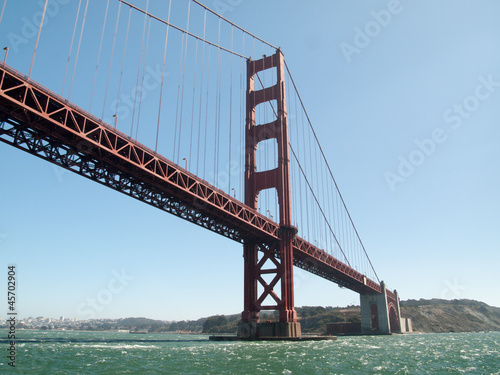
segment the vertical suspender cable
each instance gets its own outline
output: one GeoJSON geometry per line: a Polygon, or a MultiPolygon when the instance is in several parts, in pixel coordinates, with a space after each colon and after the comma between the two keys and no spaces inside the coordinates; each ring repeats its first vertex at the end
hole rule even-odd
{"type": "MultiPolygon", "coordinates": [[[[232,139],[232,103],[233,89],[232,91],[233,83],[233,54],[231,53],[230,57],[230,92],[229,115],[229,153],[228,176],[228,192],[231,193],[231,165],[232,161],[231,159],[232,155],[231,151],[232,147],[231,143],[232,139]]],[[[233,32],[235,28],[231,27],[231,51],[233,51],[233,32]]]]}
{"type": "MultiPolygon", "coordinates": [[[[216,187],[218,184],[218,162],[219,142],[218,142],[220,135],[220,119],[219,107],[220,101],[220,69],[221,71],[220,62],[220,47],[217,51],[217,62],[216,85],[215,110],[215,126],[214,141],[215,145],[214,152],[214,183],[216,187]]],[[[221,20],[219,17],[218,28],[218,45],[220,45],[220,32],[221,20]]]]}
{"type": "MultiPolygon", "coordinates": [[[[265,157],[264,160],[265,166],[265,170],[270,170],[270,159],[269,155],[271,150],[270,144],[269,146],[270,141],[269,140],[262,144],[264,145],[263,149],[265,157]]],[[[271,189],[265,189],[265,199],[266,203],[265,212],[270,216],[272,215],[271,211],[270,200],[270,195],[271,189]]],[[[260,124],[264,124],[268,122],[268,106],[264,104],[263,109],[264,113],[263,116],[263,120],[260,124]]],[[[262,73],[262,87],[263,91],[266,87],[266,76],[269,71],[265,70],[262,73]]],[[[265,90],[264,93],[264,99],[265,103],[272,105],[272,101],[266,102],[267,99],[265,95],[265,90]]],[[[264,50],[264,46],[265,45],[261,44],[262,50],[262,56],[265,56],[264,50]]],[[[267,179],[267,175],[264,175],[264,179],[267,179]]],[[[270,58],[273,60],[273,57],[270,58]]]]}
{"type": "MultiPolygon", "coordinates": [[[[316,183],[316,191],[318,191],[318,197],[320,200],[320,194],[319,177],[318,166],[317,151],[315,148],[314,152],[315,168],[314,168],[316,183]]],[[[319,221],[318,222],[317,230],[318,232],[317,236],[318,238],[318,243],[320,243],[321,237],[321,232],[320,215],[315,215],[315,220],[319,221]]],[[[312,143],[314,142],[311,142],[310,146],[312,149],[312,143]]]]}
{"type": "MultiPolygon", "coordinates": [[[[311,133],[307,132],[308,136],[308,140],[307,147],[305,145],[304,150],[309,150],[309,156],[308,158],[309,162],[309,166],[307,162],[306,164],[306,168],[309,168],[307,171],[311,180],[311,193],[315,192],[314,191],[314,186],[313,188],[314,181],[313,176],[313,166],[311,142],[311,133]]],[[[316,216],[314,210],[314,206],[315,205],[311,204],[311,230],[313,238],[316,239],[316,216]]]]}
{"type": "MultiPolygon", "coordinates": [[[[347,238],[347,226],[345,222],[345,214],[343,210],[341,212],[342,220],[342,224],[343,240],[343,244],[344,248],[346,248],[347,238]]],[[[348,246],[346,251],[350,250],[348,246]]]]}
{"type": "Polygon", "coordinates": [[[244,198],[244,190],[245,182],[244,184],[245,175],[244,171],[245,165],[245,134],[246,124],[245,115],[246,111],[245,106],[245,99],[246,95],[243,82],[244,82],[245,63],[243,59],[240,62],[240,118],[240,126],[238,126],[240,133],[240,164],[239,192],[241,195],[241,200],[245,199],[244,198]]]}
{"type": "Polygon", "coordinates": [[[137,94],[139,87],[139,82],[141,67],[143,50],[145,33],[147,20],[148,16],[148,12],[149,0],[147,0],[146,9],[144,16],[143,30],[142,32],[141,45],[139,57],[139,61],[135,88],[134,101],[132,113],[132,119],[131,124],[130,137],[132,137],[135,117],[135,113],[137,100],[137,94]]]}
{"type": "MultiPolygon", "coordinates": [[[[303,219],[303,213],[302,190],[302,184],[297,170],[297,178],[299,190],[298,192],[299,196],[298,203],[300,208],[297,212],[300,219],[300,222],[298,222],[298,227],[300,228],[302,227],[303,219]]],[[[294,97],[294,103],[295,123],[296,135],[297,149],[298,157],[300,161],[300,140],[298,119],[297,104],[297,99],[295,94],[294,97]]],[[[289,75],[287,75],[288,81],[288,83],[289,83],[289,75]]],[[[288,88],[289,87],[291,86],[288,84],[288,88]]],[[[291,91],[290,89],[289,92],[291,91]]]]}
{"type": "MultiPolygon", "coordinates": [[[[132,10],[130,7],[129,11],[129,15],[127,24],[127,28],[124,45],[122,60],[120,75],[118,87],[116,105],[115,112],[115,116],[118,116],[118,106],[119,104],[121,87],[123,75],[124,66],[129,34],[130,25],[132,10]]],[[[117,121],[115,121],[115,126],[116,128],[117,121]]]]}
{"type": "MultiPolygon", "coordinates": [[[[274,145],[275,141],[273,140],[268,140],[266,147],[266,158],[267,168],[270,169],[274,167],[273,162],[275,158],[276,154],[273,153],[274,149],[274,145]]],[[[268,209],[271,215],[273,215],[271,212],[272,207],[271,206],[271,198],[274,198],[275,204],[277,201],[277,189],[267,189],[268,203],[268,209]]],[[[266,123],[270,122],[268,118],[273,117],[268,115],[269,108],[266,105],[265,110],[265,119],[266,123]]],[[[271,65],[274,66],[274,53],[271,57],[271,65]]],[[[274,112],[273,103],[270,99],[269,103],[274,112]]],[[[272,92],[271,97],[274,97],[275,93],[274,92],[274,88],[272,88],[271,91],[272,92]]],[[[264,44],[260,44],[262,45],[263,55],[264,57],[264,44]]],[[[273,219],[278,221],[278,217],[274,216],[273,219]]],[[[268,74],[264,74],[264,83],[267,75],[268,74]]],[[[267,86],[265,83],[264,85],[266,88],[267,86]]],[[[275,117],[278,118],[279,114],[275,117]]],[[[276,215],[276,211],[273,212],[276,215]]]]}
{"type": "Polygon", "coordinates": [[[196,40],[195,50],[194,69],[193,87],[192,98],[191,120],[190,139],[189,147],[188,166],[188,170],[190,170],[192,159],[192,150],[193,140],[194,118],[194,114],[196,87],[197,71],[198,49],[198,40],[196,40]]]}
{"type": "MultiPolygon", "coordinates": [[[[325,214],[319,203],[318,198],[315,194],[311,185],[311,184],[307,178],[304,171],[299,163],[298,162],[299,168],[300,168],[303,175],[306,183],[311,193],[312,197],[312,198],[316,203],[319,209],[319,212],[322,214],[323,218],[326,218],[325,214]]],[[[330,230],[337,242],[341,251],[343,252],[342,248],[332,229],[330,224],[328,223],[330,230]]],[[[290,147],[291,155],[297,160],[298,160],[294,150],[293,147],[290,147]]],[[[351,267],[350,263],[348,261],[346,256],[345,258],[347,263],[349,267],[351,267]]],[[[316,246],[318,246],[317,243],[316,246]]]]}
{"type": "Polygon", "coordinates": [[[90,102],[89,108],[89,112],[91,112],[91,109],[92,105],[95,86],[98,70],[100,57],[101,53],[104,35],[107,18],[108,11],[109,5],[109,0],[107,0],[105,12],[103,25],[101,34],[101,38],[98,53],[96,66],[93,83],[90,102]]]}
{"type": "MultiPolygon", "coordinates": [[[[328,191],[327,186],[328,182],[325,177],[324,164],[323,162],[321,165],[321,172],[320,170],[322,182],[323,198],[323,203],[326,207],[326,210],[327,218],[330,208],[328,197],[328,191]]],[[[327,229],[326,222],[324,226],[325,232],[325,249],[327,250],[329,247],[329,233],[327,229]]]]}
{"type": "Polygon", "coordinates": [[[83,0],[79,0],[74,26],[71,42],[68,57],[66,64],[65,72],[63,82],[61,93],[62,96],[64,94],[64,90],[67,74],[69,64],[71,56],[74,40],[75,35],[78,22],[79,14],[81,6],[81,1],[83,0]]]}
{"type": "MultiPolygon", "coordinates": [[[[337,228],[338,224],[336,223],[335,216],[336,213],[335,200],[333,196],[333,191],[332,186],[331,179],[327,179],[329,193],[328,194],[330,201],[330,205],[331,209],[330,212],[330,221],[333,222],[334,230],[334,232],[337,232],[337,228]]],[[[331,252],[335,252],[335,245],[333,242],[331,245],[331,252]]],[[[332,238],[330,234],[330,242],[332,238]]],[[[335,253],[332,254],[334,254],[335,257],[335,253]]]]}
{"type": "Polygon", "coordinates": [[[206,167],[206,163],[207,159],[206,155],[207,151],[208,131],[208,119],[209,97],[209,93],[210,73],[211,51],[211,45],[209,45],[208,52],[208,59],[207,80],[206,100],[205,113],[205,140],[204,155],[203,162],[204,160],[203,169],[203,179],[205,179],[206,167]]]}
{"type": "Polygon", "coordinates": [[[167,20],[167,24],[165,40],[164,49],[163,59],[162,72],[160,88],[160,92],[158,112],[158,116],[156,136],[155,152],[157,152],[158,146],[158,142],[160,122],[161,113],[162,99],[164,79],[165,67],[166,56],[168,40],[169,28],[170,15],[171,7],[171,2],[172,0],[169,1],[169,6],[167,20]]]}
{"type": "Polygon", "coordinates": [[[73,85],[75,76],[77,63],[78,61],[79,53],[81,45],[86,18],[88,8],[89,0],[87,0],[85,9],[81,28],[80,33],[79,41],[73,69],[72,77],[70,85],[70,88],[68,96],[68,100],[70,100],[73,85]]]}
{"type": "MultiPolygon", "coordinates": [[[[218,131],[218,137],[217,158],[217,182],[219,179],[220,170],[221,148],[222,148],[221,137],[222,132],[221,129],[221,122],[222,114],[221,107],[223,92],[222,88],[222,84],[223,80],[222,81],[223,74],[221,58],[221,50],[219,47],[218,51],[219,57],[218,56],[219,63],[218,61],[219,68],[218,66],[219,73],[218,84],[219,88],[218,103],[217,102],[218,110],[217,108],[218,116],[218,121],[217,125],[219,130],[218,131]]],[[[219,19],[219,24],[221,23],[221,19],[219,19]]],[[[218,43],[220,46],[220,37],[218,43]]],[[[220,33],[220,25],[219,27],[219,35],[220,33]]]]}
{"type": "Polygon", "coordinates": [[[30,79],[33,66],[36,53],[42,28],[43,23],[46,11],[48,0],[45,1],[43,12],[41,18],[38,32],[34,50],[31,63],[29,72],[28,76],[28,80],[30,79]]]}
{"type": "MultiPolygon", "coordinates": [[[[246,72],[246,67],[245,62],[241,59],[240,66],[240,119],[241,123],[239,127],[240,131],[240,137],[241,141],[240,148],[240,171],[242,171],[241,176],[239,180],[240,184],[239,189],[241,196],[241,200],[243,200],[245,196],[244,188],[245,184],[245,175],[244,171],[245,165],[245,144],[246,114],[245,102],[246,94],[245,86],[244,81],[246,78],[246,74],[243,73],[246,72]]],[[[245,33],[242,33],[242,46],[243,50],[242,54],[245,55],[245,33]]]]}
{"type": "MultiPolygon", "coordinates": [[[[294,167],[293,160],[290,160],[289,165],[290,170],[291,188],[292,219],[292,225],[298,227],[297,220],[297,194],[295,194],[297,188],[296,185],[296,175],[294,171],[294,167]]],[[[292,127],[292,116],[288,116],[288,113],[292,112],[291,100],[290,95],[290,91],[286,89],[286,95],[288,125],[289,142],[295,145],[294,133],[291,131],[292,127]]],[[[285,78],[286,83],[285,87],[288,87],[289,83],[288,79],[288,75],[286,75],[285,78]]]]}
{"type": "MultiPolygon", "coordinates": [[[[182,130],[183,106],[184,98],[185,80],[186,64],[187,58],[188,42],[189,38],[186,34],[185,40],[184,53],[183,63],[182,76],[182,83],[181,104],[179,122],[178,146],[177,151],[177,160],[179,163],[180,157],[181,136],[182,130]]],[[[187,26],[187,32],[189,32],[190,15],[191,1],[188,2],[187,26]]],[[[182,61],[182,55],[181,58],[182,61]]]]}
{"type": "MultiPolygon", "coordinates": [[[[306,193],[305,196],[305,209],[306,213],[307,233],[309,241],[311,239],[310,232],[309,208],[308,199],[308,195],[310,195],[306,193]]],[[[303,111],[301,111],[301,122],[303,147],[304,153],[306,152],[305,141],[306,137],[305,136],[305,131],[304,122],[303,111]]],[[[305,173],[304,176],[305,178],[305,173]]]]}
{"type": "MultiPolygon", "coordinates": [[[[277,168],[279,163],[278,156],[278,144],[277,140],[273,140],[273,149],[274,161],[273,168],[277,168]]],[[[276,198],[275,199],[275,217],[278,217],[278,211],[279,213],[278,205],[279,203],[277,198],[277,194],[275,194],[276,198]]],[[[287,133],[288,131],[288,118],[287,113],[283,113],[283,116],[286,116],[285,119],[287,122],[286,127],[287,125],[287,133]]],[[[284,86],[285,102],[286,104],[286,89],[284,86]]],[[[282,148],[286,148],[289,147],[287,143],[286,145],[282,145],[282,148]]],[[[273,98],[275,94],[274,89],[275,85],[273,85],[273,98]]],[[[274,67],[274,53],[272,58],[273,62],[272,64],[274,67]]],[[[290,172],[290,165],[288,161],[288,168],[290,172]]],[[[277,83],[275,84],[278,84],[278,77],[276,81],[277,83]]],[[[277,74],[278,70],[276,67],[276,72],[277,74]]],[[[271,84],[273,84],[273,80],[271,80],[271,84]]],[[[282,88],[278,88],[279,91],[282,88]]],[[[279,116],[279,112],[278,114],[277,118],[279,116]]],[[[277,192],[277,188],[275,191],[277,192]]]]}
{"type": "MultiPolygon", "coordinates": [[[[182,36],[180,57],[179,66],[179,71],[178,88],[177,95],[176,116],[174,134],[173,156],[173,160],[178,163],[179,162],[180,152],[177,148],[177,145],[180,149],[180,143],[182,120],[183,98],[184,84],[185,62],[185,58],[187,49],[187,45],[188,35],[184,32],[182,36]],[[179,137],[177,131],[179,124],[179,137]],[[180,116],[179,113],[179,101],[180,103],[180,116]],[[177,143],[177,136],[180,139],[177,143]],[[182,91],[181,88],[181,81],[182,83],[182,91]],[[184,67],[184,74],[183,71],[183,65],[184,67]]],[[[187,32],[189,31],[190,9],[191,1],[188,1],[187,28],[187,32]]]]}
{"type": "Polygon", "coordinates": [[[141,84],[140,89],[141,87],[139,98],[139,106],[138,113],[136,131],[135,138],[137,141],[138,137],[138,131],[140,123],[140,119],[142,103],[143,99],[144,84],[145,76],[146,62],[148,54],[149,41],[150,33],[151,22],[151,18],[150,16],[148,23],[148,31],[146,41],[146,48],[144,56],[143,70],[142,75],[141,84]]]}
{"type": "Polygon", "coordinates": [[[328,171],[334,184],[339,196],[343,206],[347,214],[352,226],[355,233],[359,241],[364,253],[367,258],[370,265],[378,281],[380,282],[380,279],[379,279],[363,244],[357,231],[356,227],[355,227],[349,212],[341,194],[330,167],[328,163],[326,162],[326,158],[323,151],[321,146],[318,141],[313,127],[308,115],[305,109],[304,105],[301,99],[296,86],[290,73],[288,66],[285,61],[285,67],[290,75],[291,80],[299,100],[307,118],[309,124],[317,142],[319,148],[328,168],[328,171]]]}
{"type": "Polygon", "coordinates": [[[343,219],[343,212],[344,212],[341,208],[339,201],[338,194],[336,194],[338,210],[339,217],[340,229],[341,240],[343,240],[343,239],[345,235],[345,223],[343,219]]]}
{"type": "Polygon", "coordinates": [[[111,72],[112,65],[114,54],[115,47],[118,27],[121,8],[122,3],[120,1],[119,3],[115,28],[112,45],[110,59],[106,84],[104,99],[102,113],[101,118],[104,118],[105,113],[105,109],[107,98],[109,83],[111,72]]]}
{"type": "MultiPolygon", "coordinates": [[[[325,179],[326,186],[324,188],[324,194],[326,195],[325,204],[326,204],[328,209],[328,213],[327,214],[330,221],[331,221],[331,204],[329,190],[328,184],[329,180],[327,179],[325,179]]],[[[327,232],[327,239],[326,237],[327,243],[327,249],[329,248],[330,242],[330,236],[327,232]]],[[[325,174],[322,168],[322,176],[325,174]]]]}
{"type": "Polygon", "coordinates": [[[173,152],[172,159],[175,163],[176,159],[177,135],[178,120],[179,112],[179,105],[180,99],[181,83],[182,61],[183,52],[184,48],[184,42],[185,34],[182,35],[181,46],[180,58],[179,65],[178,83],[177,90],[177,102],[176,106],[175,125],[174,129],[173,146],[173,152]]]}
{"type": "MultiPolygon", "coordinates": [[[[199,107],[198,130],[198,137],[197,152],[196,169],[196,173],[198,176],[199,166],[200,147],[201,133],[202,99],[203,86],[204,72],[204,66],[205,42],[202,45],[202,60],[201,67],[200,90],[200,98],[199,107]]],[[[203,39],[205,39],[206,25],[206,16],[207,12],[205,8],[204,16],[203,39]]]]}

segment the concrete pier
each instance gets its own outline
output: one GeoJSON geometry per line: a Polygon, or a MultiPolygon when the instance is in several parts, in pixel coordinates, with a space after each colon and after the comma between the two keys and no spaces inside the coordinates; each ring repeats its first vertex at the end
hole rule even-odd
{"type": "Polygon", "coordinates": [[[411,318],[401,318],[401,333],[412,333],[413,331],[411,318]]]}
{"type": "Polygon", "coordinates": [[[361,319],[361,334],[391,334],[386,288],[383,280],[381,283],[382,290],[382,294],[370,294],[360,295],[361,319]]]}
{"type": "Polygon", "coordinates": [[[300,323],[282,322],[271,322],[263,323],[249,322],[251,323],[243,322],[238,323],[238,331],[237,336],[242,339],[254,340],[263,337],[271,338],[269,337],[284,338],[301,338],[301,328],[300,323]]]}
{"type": "Polygon", "coordinates": [[[261,337],[253,339],[245,339],[237,336],[221,335],[212,335],[214,336],[209,336],[209,340],[214,341],[296,341],[333,341],[337,340],[337,336],[317,336],[305,335],[298,337],[280,337],[276,336],[272,337],[261,337]]]}

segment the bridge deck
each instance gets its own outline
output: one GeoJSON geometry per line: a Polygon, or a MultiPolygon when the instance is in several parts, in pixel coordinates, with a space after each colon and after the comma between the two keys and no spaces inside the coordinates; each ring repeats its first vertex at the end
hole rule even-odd
{"type": "MultiPolygon", "coordinates": [[[[260,238],[279,241],[279,225],[273,221],[136,141],[87,112],[4,64],[0,69],[0,141],[39,157],[170,213],[238,242],[260,238]]],[[[381,286],[319,248],[299,237],[293,239],[294,255],[294,265],[359,293],[381,293],[381,286]]],[[[395,300],[394,294],[388,290],[388,298],[395,300]]]]}

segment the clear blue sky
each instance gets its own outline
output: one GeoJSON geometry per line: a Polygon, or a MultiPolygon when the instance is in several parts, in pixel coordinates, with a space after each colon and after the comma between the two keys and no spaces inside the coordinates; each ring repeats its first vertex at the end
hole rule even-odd
{"type": "MultiPolygon", "coordinates": [[[[380,278],[392,289],[397,289],[402,299],[437,298],[470,298],[500,307],[500,299],[496,285],[500,260],[500,193],[500,105],[500,3],[494,0],[346,1],[283,2],[210,0],[202,2],[237,24],[282,49],[356,226],[380,278]]],[[[18,268],[18,310],[21,316],[110,317],[142,316],[168,320],[195,319],[206,315],[239,313],[243,306],[243,261],[240,245],[1,143],[0,148],[0,249],[4,276],[10,263],[18,268]],[[100,299],[93,308],[88,299],[100,299]]],[[[78,0],[55,0],[35,59],[33,78],[59,93],[68,50],[44,36],[71,38],[78,0]],[[56,55],[63,64],[53,65],[46,50],[56,55]]],[[[0,27],[0,47],[10,45],[7,63],[27,75],[35,39],[30,24],[41,8],[38,3],[9,0],[0,27]]],[[[296,268],[295,305],[341,306],[360,303],[358,295],[296,268]]],[[[150,9],[166,19],[165,1],[150,0],[150,9]]],[[[89,7],[88,21],[96,19],[104,10],[102,0],[99,6],[89,7]]],[[[185,0],[174,0],[173,12],[186,13],[185,0]]],[[[72,96],[79,106],[82,87],[77,78],[72,96]]],[[[110,24],[114,25],[116,1],[111,0],[110,24]]],[[[87,75],[87,90],[93,77],[95,58],[87,75]]],[[[100,34],[102,23],[91,24],[94,33],[100,34]]],[[[146,0],[132,0],[138,7],[146,8],[146,0]]],[[[139,39],[142,25],[139,20],[138,33],[131,38],[139,39]]],[[[162,53],[163,45],[149,47],[162,53]]]]}

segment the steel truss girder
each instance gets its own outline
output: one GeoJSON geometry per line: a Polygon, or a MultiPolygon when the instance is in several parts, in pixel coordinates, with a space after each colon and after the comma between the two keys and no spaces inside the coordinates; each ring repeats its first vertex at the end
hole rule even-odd
{"type": "MultiPolygon", "coordinates": [[[[181,210],[169,208],[165,210],[239,242],[246,238],[263,237],[271,239],[278,239],[278,228],[277,224],[233,198],[152,151],[89,114],[47,90],[30,82],[26,82],[20,74],[4,68],[0,68],[1,75],[0,96],[0,120],[8,120],[12,125],[30,129],[33,135],[55,145],[65,145],[64,148],[79,151],[103,170],[107,168],[117,175],[126,176],[142,189],[125,193],[139,199],[145,194],[138,191],[153,191],[164,200],[175,202],[181,210]]],[[[110,178],[99,182],[119,190],[110,178]]],[[[44,158],[67,168],[61,159],[44,158]]],[[[80,168],[80,174],[92,178],[91,173],[87,176],[88,168],[80,168]]],[[[25,142],[27,152],[37,147],[29,142],[25,142]]],[[[146,199],[145,201],[156,206],[162,206],[154,199],[146,199]]],[[[14,137],[20,137],[17,131],[14,137]]],[[[72,171],[79,173],[73,167],[72,171]]]]}
{"type": "MultiPolygon", "coordinates": [[[[154,152],[47,89],[28,79],[22,74],[4,65],[0,67],[0,141],[8,144],[135,198],[241,243],[247,240],[265,237],[271,241],[280,239],[279,225],[154,152]]],[[[294,237],[293,242],[294,265],[360,293],[381,293],[380,285],[368,278],[364,283],[364,276],[327,253],[299,237],[294,237]]]]}
{"type": "Polygon", "coordinates": [[[204,214],[200,207],[203,207],[203,203],[188,205],[174,196],[123,171],[112,169],[105,163],[64,145],[58,145],[40,134],[27,129],[20,129],[7,122],[2,122],[0,126],[0,140],[4,142],[85,177],[177,216],[236,241],[241,242],[241,236],[237,229],[220,223],[216,219],[204,214]]]}

